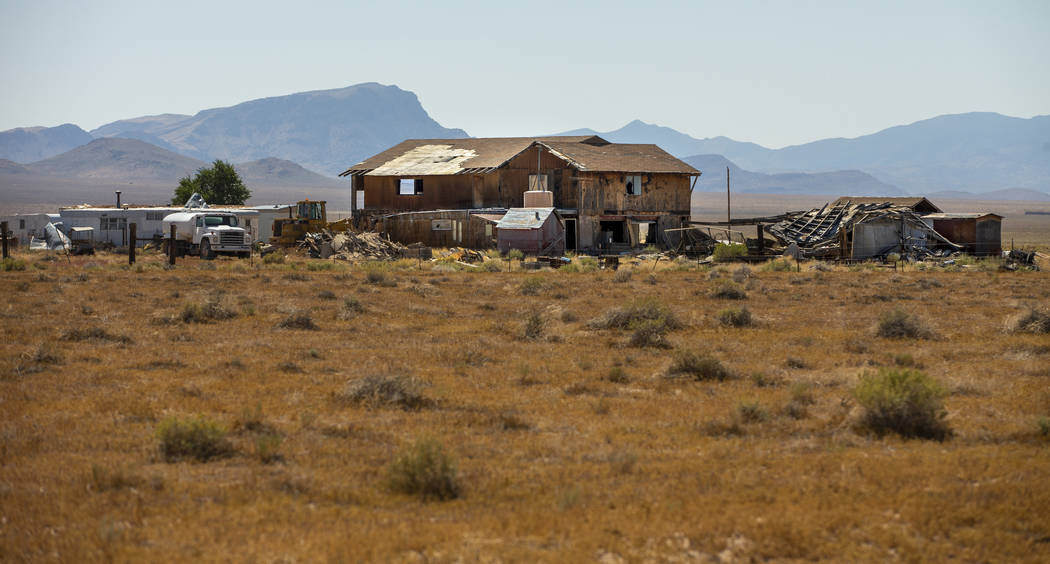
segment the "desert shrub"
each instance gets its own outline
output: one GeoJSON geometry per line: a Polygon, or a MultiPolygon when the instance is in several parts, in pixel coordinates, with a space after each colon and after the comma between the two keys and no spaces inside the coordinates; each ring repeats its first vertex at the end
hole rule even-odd
{"type": "Polygon", "coordinates": [[[774,387],[782,384],[782,379],[776,376],[771,376],[757,370],[756,372],[752,372],[749,378],[752,384],[756,387],[774,387]]]}
{"type": "Polygon", "coordinates": [[[281,445],[283,441],[282,437],[276,433],[269,433],[256,437],[255,442],[255,449],[254,453],[257,459],[264,464],[269,464],[282,461],[284,457],[279,451],[281,445]]]}
{"type": "Polygon", "coordinates": [[[291,313],[275,325],[277,328],[284,329],[317,330],[321,328],[314,323],[309,313],[304,311],[297,311],[291,313]]]}
{"type": "Polygon", "coordinates": [[[47,343],[40,344],[33,354],[29,355],[28,360],[40,364],[62,364],[64,359],[60,352],[47,343]]]}
{"type": "Polygon", "coordinates": [[[733,413],[733,418],[738,421],[745,424],[765,422],[770,418],[768,411],[756,401],[742,401],[737,404],[733,413]]]}
{"type": "Polygon", "coordinates": [[[803,359],[796,357],[790,356],[785,359],[785,366],[789,368],[796,369],[805,369],[809,367],[809,364],[803,359]]]}
{"type": "Polygon", "coordinates": [[[710,292],[710,296],[714,298],[723,299],[742,300],[748,297],[746,292],[740,284],[728,281],[722,281],[714,285],[710,292]]]}
{"type": "Polygon", "coordinates": [[[408,410],[418,409],[430,404],[422,392],[424,386],[421,382],[410,376],[399,374],[374,374],[348,383],[344,390],[335,397],[339,400],[346,403],[365,405],[369,407],[397,407],[408,410]]]}
{"type": "Polygon", "coordinates": [[[342,310],[339,315],[341,319],[349,319],[354,317],[358,314],[365,312],[365,307],[355,296],[349,296],[351,297],[344,298],[342,310]]]}
{"type": "Polygon", "coordinates": [[[656,322],[661,325],[667,330],[677,329],[683,327],[683,323],[678,319],[668,306],[654,299],[637,300],[624,307],[611,309],[601,316],[588,323],[589,327],[593,329],[631,329],[636,328],[648,322],[656,322]]]}
{"type": "Polygon", "coordinates": [[[1030,307],[1026,311],[1008,321],[1007,325],[1009,331],[1017,333],[1046,334],[1050,332],[1050,312],[1046,309],[1038,309],[1030,307]]]}
{"type": "Polygon", "coordinates": [[[628,270],[617,270],[613,277],[613,281],[616,283],[626,283],[630,281],[632,277],[632,271],[628,270]]]}
{"type": "Polygon", "coordinates": [[[203,462],[232,453],[233,448],[227,439],[227,431],[221,424],[203,416],[180,418],[172,416],[161,421],[157,426],[156,435],[160,442],[160,453],[169,462],[185,459],[191,459],[203,462]]]}
{"type": "Polygon", "coordinates": [[[235,311],[227,307],[219,297],[212,297],[200,303],[186,303],[181,312],[179,318],[185,323],[209,323],[213,321],[232,319],[238,315],[235,311]]]}
{"type": "Polygon", "coordinates": [[[919,317],[902,309],[898,308],[885,313],[880,317],[876,329],[876,335],[885,338],[903,339],[907,338],[914,339],[928,339],[933,337],[933,332],[919,317]]]}
{"type": "Polygon", "coordinates": [[[668,326],[661,320],[647,320],[636,325],[634,330],[629,340],[629,346],[635,347],[670,348],[670,344],[667,340],[665,335],[668,330],[668,326]]]}
{"type": "Polygon", "coordinates": [[[531,276],[524,279],[519,285],[518,290],[521,295],[538,295],[546,288],[546,282],[542,277],[536,276],[531,276]]]}
{"type": "Polygon", "coordinates": [[[0,263],[0,270],[7,271],[25,271],[27,266],[26,260],[10,257],[2,260],[0,263]]]}
{"type": "Polygon", "coordinates": [[[323,300],[335,300],[337,297],[335,293],[329,290],[322,290],[317,294],[317,298],[323,300]]]}
{"type": "Polygon", "coordinates": [[[718,319],[721,325],[729,327],[745,327],[752,326],[754,323],[750,310],[745,306],[740,308],[728,308],[721,310],[718,314],[718,319]]]}
{"type": "Polygon", "coordinates": [[[527,340],[536,340],[542,338],[546,332],[547,322],[543,315],[539,312],[532,312],[526,316],[522,326],[521,337],[527,340]]]}
{"type": "Polygon", "coordinates": [[[482,265],[482,270],[489,272],[498,272],[502,271],[502,267],[498,260],[486,260],[482,265]]]}
{"type": "Polygon", "coordinates": [[[1036,427],[1038,435],[1044,438],[1050,438],[1050,417],[1042,416],[1036,420],[1036,427]]]}
{"type": "Polygon", "coordinates": [[[687,376],[699,381],[714,380],[723,381],[731,378],[732,374],[721,361],[707,354],[701,354],[691,351],[681,350],[676,353],[667,372],[668,377],[674,377],[687,376]]]}
{"type": "Polygon", "coordinates": [[[285,263],[285,255],[277,252],[272,252],[267,254],[262,257],[262,262],[265,264],[281,264],[285,263]]]}
{"type": "Polygon", "coordinates": [[[599,266],[597,260],[591,257],[587,256],[580,256],[575,262],[578,266],[581,272],[590,272],[598,270],[599,266]]]}
{"type": "Polygon", "coordinates": [[[573,323],[578,321],[578,317],[574,311],[570,310],[561,310],[560,318],[563,323],[573,323]]]}
{"type": "Polygon", "coordinates": [[[622,384],[628,383],[631,380],[625,370],[620,366],[613,366],[605,376],[605,380],[613,383],[622,384]]]}
{"type": "Polygon", "coordinates": [[[868,374],[862,377],[859,383],[852,391],[852,395],[865,410],[861,424],[879,435],[892,432],[906,438],[921,438],[943,440],[952,434],[944,419],[946,414],[942,401],[947,392],[941,385],[920,371],[908,369],[882,369],[876,374],[868,374]]]}
{"type": "Polygon", "coordinates": [[[115,342],[122,344],[130,344],[133,342],[131,338],[124,335],[118,335],[112,334],[100,327],[91,327],[87,328],[74,328],[68,329],[61,335],[60,339],[66,341],[71,341],[75,342],[88,341],[115,342]]]}
{"type": "Polygon", "coordinates": [[[367,274],[364,282],[367,284],[377,285],[383,287],[397,287],[397,281],[387,276],[384,272],[377,270],[370,270],[367,274]]]}
{"type": "Polygon", "coordinates": [[[386,474],[386,485],[393,492],[410,495],[417,495],[423,500],[444,500],[455,499],[461,495],[461,487],[456,463],[440,442],[432,439],[421,439],[398,453],[387,467],[386,474]]]}
{"type": "Polygon", "coordinates": [[[531,425],[520,416],[520,415],[513,411],[505,411],[498,414],[495,421],[498,428],[506,431],[527,430],[531,428],[531,425]]]}
{"type": "Polygon", "coordinates": [[[506,258],[510,260],[516,260],[520,261],[524,258],[524,254],[521,250],[517,249],[511,249],[506,253],[506,258]]]}
{"type": "Polygon", "coordinates": [[[747,255],[747,250],[746,246],[739,244],[734,244],[718,243],[715,248],[713,253],[714,261],[719,262],[730,261],[743,256],[747,255]]]}
{"type": "Polygon", "coordinates": [[[788,416],[794,419],[802,419],[808,416],[808,407],[815,403],[815,399],[812,392],[812,385],[804,382],[797,382],[791,386],[791,399],[783,406],[783,413],[788,416]]]}

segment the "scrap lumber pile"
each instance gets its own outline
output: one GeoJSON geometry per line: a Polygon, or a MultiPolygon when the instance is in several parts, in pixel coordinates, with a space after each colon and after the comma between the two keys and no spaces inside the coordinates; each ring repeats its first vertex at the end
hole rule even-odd
{"type": "Polygon", "coordinates": [[[326,229],[319,232],[306,233],[298,248],[307,250],[312,258],[347,260],[365,258],[387,260],[394,260],[402,257],[405,253],[407,247],[383,238],[378,232],[366,232],[356,233],[349,230],[338,234],[326,229]]]}
{"type": "Polygon", "coordinates": [[[921,257],[953,252],[957,251],[959,247],[938,233],[924,222],[921,215],[909,207],[888,203],[847,203],[826,204],[821,208],[794,214],[779,222],[770,226],[766,230],[786,246],[795,244],[802,256],[819,258],[852,257],[851,249],[842,249],[843,244],[849,244],[858,225],[876,222],[891,222],[899,226],[895,240],[887,240],[883,248],[879,248],[872,256],[881,256],[893,252],[921,257]]]}

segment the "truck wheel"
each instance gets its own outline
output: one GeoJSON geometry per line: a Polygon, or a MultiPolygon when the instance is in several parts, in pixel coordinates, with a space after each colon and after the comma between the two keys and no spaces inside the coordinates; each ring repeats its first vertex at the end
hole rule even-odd
{"type": "Polygon", "coordinates": [[[200,246],[200,258],[204,260],[211,260],[214,258],[214,254],[211,249],[210,242],[206,239],[202,239],[200,246]]]}

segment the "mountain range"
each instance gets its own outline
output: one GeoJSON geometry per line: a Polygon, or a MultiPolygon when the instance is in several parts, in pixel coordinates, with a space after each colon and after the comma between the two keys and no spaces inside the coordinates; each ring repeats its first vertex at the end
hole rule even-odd
{"type": "MultiPolygon", "coordinates": [[[[131,186],[124,201],[166,200],[179,178],[218,158],[234,162],[255,194],[252,202],[287,201],[295,194],[334,201],[348,200],[345,182],[333,178],[348,166],[408,138],[466,138],[464,130],[444,127],[428,116],[415,94],[393,86],[365,83],[338,89],[314,91],[249,101],[229,107],[204,110],[194,115],[162,114],[115,121],[88,132],[71,123],[52,128],[30,127],[0,132],[0,201],[69,203],[99,197],[109,200],[115,188],[131,186]]],[[[615,131],[573,130],[561,134],[596,134],[616,143],[654,143],[705,172],[696,185],[698,190],[724,190],[726,168],[730,168],[733,191],[780,194],[870,195],[939,194],[944,198],[1050,199],[1050,115],[1021,119],[987,112],[941,116],[851,139],[828,139],[777,149],[723,137],[695,138],[677,130],[636,120],[615,131]]]]}
{"type": "Polygon", "coordinates": [[[775,149],[722,137],[698,139],[672,129],[635,120],[616,130],[601,133],[587,128],[567,131],[566,135],[599,135],[614,143],[655,143],[680,159],[696,155],[721,155],[747,170],[765,173],[791,172],[806,173],[852,170],[863,171],[879,181],[910,193],[945,191],[985,192],[1015,188],[1050,192],[1050,115],[1025,119],[990,113],[968,113],[940,116],[906,125],[891,127],[872,134],[850,139],[837,138],[775,149]]]}

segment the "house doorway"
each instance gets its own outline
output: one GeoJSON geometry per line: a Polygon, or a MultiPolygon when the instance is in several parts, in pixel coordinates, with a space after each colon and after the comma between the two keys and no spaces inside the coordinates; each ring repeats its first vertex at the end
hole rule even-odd
{"type": "Polygon", "coordinates": [[[576,240],[576,219],[565,219],[565,246],[566,250],[571,250],[575,251],[577,247],[576,240]]]}
{"type": "Polygon", "coordinates": [[[622,220],[618,221],[600,221],[600,227],[602,242],[606,244],[621,244],[627,242],[625,238],[626,234],[625,221],[622,220]]]}

